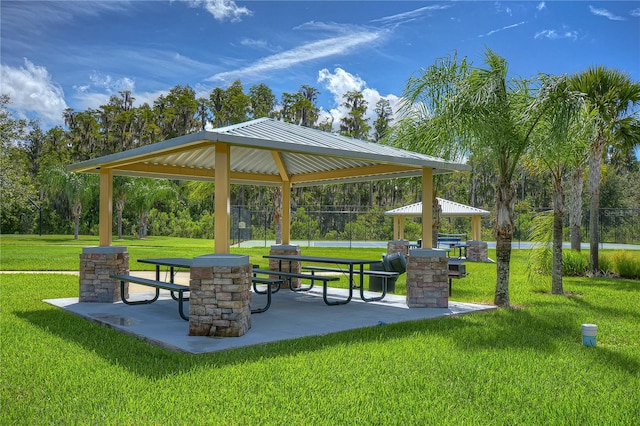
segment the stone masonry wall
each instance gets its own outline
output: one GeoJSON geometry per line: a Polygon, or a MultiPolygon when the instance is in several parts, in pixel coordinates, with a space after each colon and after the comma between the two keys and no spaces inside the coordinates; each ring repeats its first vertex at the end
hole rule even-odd
{"type": "MultiPolygon", "coordinates": [[[[299,246],[295,245],[286,245],[272,245],[270,249],[270,255],[300,255],[301,253],[299,246]]],[[[297,273],[301,273],[301,263],[297,261],[292,262],[282,261],[282,271],[289,271],[289,263],[291,263],[291,272],[297,273]]],[[[275,259],[269,259],[269,270],[278,271],[279,270],[279,260],[275,259]]],[[[299,278],[291,278],[291,284],[293,288],[300,288],[301,283],[299,278]]],[[[289,288],[289,279],[286,279],[280,287],[289,288]]],[[[271,279],[277,279],[277,276],[272,276],[271,279]]]]}
{"type": "Polygon", "coordinates": [[[387,253],[392,254],[397,252],[401,252],[405,257],[409,255],[409,250],[408,246],[409,242],[408,240],[392,240],[387,243],[387,253]]]}
{"type": "Polygon", "coordinates": [[[190,278],[189,335],[224,337],[238,337],[244,335],[251,326],[251,272],[252,268],[247,259],[246,264],[235,266],[191,266],[190,278]]]}
{"type": "MultiPolygon", "coordinates": [[[[120,282],[110,278],[110,275],[119,274],[129,274],[129,253],[126,251],[126,247],[86,247],[80,255],[79,302],[100,303],[112,303],[121,300],[120,282]]],[[[125,283],[125,298],[128,297],[128,289],[129,283],[125,283]]]]}
{"type": "Polygon", "coordinates": [[[484,262],[488,262],[488,246],[486,242],[476,241],[471,240],[467,242],[466,259],[470,261],[484,262]]]}
{"type": "Polygon", "coordinates": [[[409,308],[419,308],[423,307],[436,308],[448,308],[448,259],[444,251],[433,249],[416,249],[412,251],[407,263],[407,291],[406,302],[409,308]]]}

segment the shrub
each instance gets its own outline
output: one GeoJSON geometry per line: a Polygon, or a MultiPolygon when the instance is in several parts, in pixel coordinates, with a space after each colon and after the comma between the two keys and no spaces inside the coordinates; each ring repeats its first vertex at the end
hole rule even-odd
{"type": "Polygon", "coordinates": [[[615,273],[614,266],[614,262],[611,256],[606,254],[604,255],[599,255],[599,266],[600,270],[603,274],[608,275],[615,273]]]}
{"type": "Polygon", "coordinates": [[[640,278],[640,261],[634,258],[632,254],[625,250],[615,252],[613,256],[614,268],[618,275],[624,278],[640,278]]]}
{"type": "Polygon", "coordinates": [[[585,253],[568,250],[563,250],[563,276],[583,276],[587,271],[589,267],[589,261],[587,256],[585,253]]]}

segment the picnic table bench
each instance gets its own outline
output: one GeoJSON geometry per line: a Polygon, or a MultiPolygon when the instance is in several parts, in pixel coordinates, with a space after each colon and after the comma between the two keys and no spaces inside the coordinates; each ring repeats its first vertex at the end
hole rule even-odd
{"type": "Polygon", "coordinates": [[[459,249],[459,257],[462,257],[463,249],[466,257],[466,253],[467,243],[466,245],[467,235],[465,234],[438,234],[438,238],[437,241],[438,247],[442,244],[446,245],[451,249],[459,249]]]}
{"type": "MultiPolygon", "coordinates": [[[[367,302],[382,300],[386,295],[387,291],[387,283],[389,278],[398,278],[399,274],[398,272],[394,272],[371,270],[362,270],[363,275],[380,277],[383,281],[382,292],[381,296],[371,297],[365,297],[364,290],[362,285],[355,287],[359,287],[361,299],[367,302]]],[[[311,271],[313,276],[315,271],[322,272],[335,272],[347,275],[351,272],[346,268],[332,267],[310,266],[306,266],[301,269],[311,271]]]]}
{"type": "MultiPolygon", "coordinates": [[[[154,280],[132,275],[110,275],[111,278],[120,281],[121,297],[122,302],[128,305],[150,304],[156,301],[159,297],[161,289],[169,290],[172,298],[178,302],[178,310],[181,318],[187,321],[190,319],[184,312],[184,302],[190,299],[183,294],[190,291],[189,286],[174,283],[174,267],[191,267],[191,259],[185,259],[177,258],[175,259],[144,259],[138,260],[144,263],[149,263],[156,264],[156,279],[154,280]],[[155,296],[151,299],[133,301],[125,298],[125,282],[133,283],[155,288],[155,296]],[[170,281],[168,282],[159,280],[159,265],[171,266],[170,281]]],[[[255,292],[259,294],[266,294],[267,301],[264,307],[251,309],[251,313],[262,313],[268,310],[271,304],[271,297],[273,293],[278,291],[283,281],[282,279],[264,278],[255,276],[255,273],[252,277],[252,284],[255,292]],[[258,290],[257,285],[262,284],[266,285],[267,289],[263,291],[258,290]],[[276,290],[272,291],[272,286],[276,286],[276,290]]]]}
{"type": "Polygon", "coordinates": [[[289,289],[295,292],[308,291],[314,287],[316,281],[322,282],[323,286],[323,300],[328,305],[335,305],[341,303],[332,302],[327,299],[328,282],[333,281],[338,281],[340,278],[333,276],[324,276],[312,274],[297,273],[289,271],[271,270],[255,269],[254,267],[253,272],[255,274],[262,274],[272,276],[276,276],[282,279],[287,279],[289,282],[289,289]],[[310,285],[306,287],[294,288],[291,282],[292,278],[298,278],[311,281],[310,285]]]}
{"type": "Polygon", "coordinates": [[[178,307],[179,315],[188,322],[189,318],[184,312],[184,302],[189,299],[184,297],[184,293],[190,290],[188,286],[144,278],[131,275],[111,275],[110,278],[120,281],[121,298],[123,303],[130,305],[150,304],[156,301],[160,294],[160,289],[170,290],[172,298],[178,302],[178,307]],[[125,295],[125,283],[127,282],[134,283],[155,288],[155,296],[151,299],[132,301],[127,299],[125,295]],[[174,293],[178,293],[177,298],[174,293]]]}
{"type": "Polygon", "coordinates": [[[360,278],[360,287],[363,287],[364,267],[365,264],[370,264],[380,262],[376,260],[351,259],[316,256],[293,255],[287,254],[273,254],[262,256],[267,259],[273,259],[278,261],[278,271],[272,271],[273,276],[283,271],[283,262],[288,262],[289,268],[288,274],[294,274],[293,277],[306,278],[312,281],[312,287],[314,279],[323,281],[323,300],[328,305],[340,305],[349,303],[353,297],[354,278],[357,274],[360,278]],[[327,297],[328,281],[338,280],[337,277],[324,276],[315,274],[304,274],[292,272],[291,268],[292,262],[299,262],[322,263],[338,265],[345,265],[348,269],[349,277],[348,296],[341,300],[329,301],[327,297]]]}

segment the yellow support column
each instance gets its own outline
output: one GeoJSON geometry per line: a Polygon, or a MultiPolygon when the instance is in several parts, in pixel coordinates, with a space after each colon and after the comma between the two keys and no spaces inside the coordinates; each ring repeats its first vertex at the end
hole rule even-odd
{"type": "Polygon", "coordinates": [[[481,241],[482,237],[481,236],[481,218],[479,215],[475,215],[473,216],[472,217],[472,240],[477,241],[481,241]]]}
{"type": "Polygon", "coordinates": [[[398,240],[399,238],[399,231],[398,220],[398,216],[394,215],[393,218],[393,238],[394,240],[398,240]]]}
{"type": "Polygon", "coordinates": [[[427,249],[433,248],[432,237],[433,215],[433,169],[424,167],[422,171],[422,248],[427,249]]]}
{"type": "Polygon", "coordinates": [[[113,186],[113,174],[111,169],[105,168],[100,168],[100,194],[99,217],[99,246],[111,246],[112,242],[112,223],[113,219],[112,210],[113,186]]]}
{"type": "Polygon", "coordinates": [[[291,181],[284,181],[282,185],[282,244],[290,244],[290,236],[291,214],[291,181]]]}
{"type": "Polygon", "coordinates": [[[215,223],[214,228],[215,254],[229,254],[230,226],[230,150],[228,144],[217,142],[215,148],[215,223]]]}
{"type": "Polygon", "coordinates": [[[397,215],[399,216],[395,216],[397,231],[397,233],[395,237],[396,240],[404,240],[405,220],[404,216],[403,216],[397,215]]]}

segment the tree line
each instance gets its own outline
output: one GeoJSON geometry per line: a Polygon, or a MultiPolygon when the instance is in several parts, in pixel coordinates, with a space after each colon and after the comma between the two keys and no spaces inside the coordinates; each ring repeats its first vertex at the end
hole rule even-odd
{"type": "MultiPolygon", "coordinates": [[[[14,119],[10,111],[10,98],[4,94],[0,98],[3,149],[2,160],[4,170],[1,233],[32,232],[40,227],[31,214],[35,207],[42,215],[42,230],[46,233],[93,233],[97,225],[97,198],[95,176],[70,173],[64,167],[68,164],[130,149],[209,128],[215,128],[239,123],[256,118],[267,117],[333,132],[333,119],[320,121],[317,100],[320,90],[303,84],[296,93],[282,93],[279,101],[266,84],[253,85],[246,92],[238,79],[226,88],[215,87],[207,97],[198,98],[192,87],[177,85],[150,103],[134,106],[135,100],[130,91],[122,91],[97,108],[78,112],[68,107],[62,116],[66,127],[58,126],[44,131],[37,120],[14,119]]],[[[208,236],[204,223],[213,220],[213,184],[170,181],[154,182],[149,180],[117,177],[114,186],[114,209],[117,219],[118,236],[135,234],[143,238],[151,230],[157,234],[175,233],[191,236],[208,236]],[[162,212],[172,217],[161,222],[162,212]],[[158,220],[150,225],[149,218],[158,220]]],[[[330,208],[337,209],[395,205],[417,200],[420,191],[414,185],[402,182],[385,182],[380,184],[354,185],[345,189],[335,185],[313,190],[309,194],[299,190],[294,203],[318,209],[330,208]]],[[[349,113],[339,121],[340,134],[379,142],[392,121],[392,112],[388,99],[380,98],[375,107],[377,118],[372,126],[365,117],[369,105],[360,91],[345,92],[343,104],[349,113]]],[[[273,204],[273,189],[234,185],[232,189],[232,203],[255,209],[273,204]]]]}

